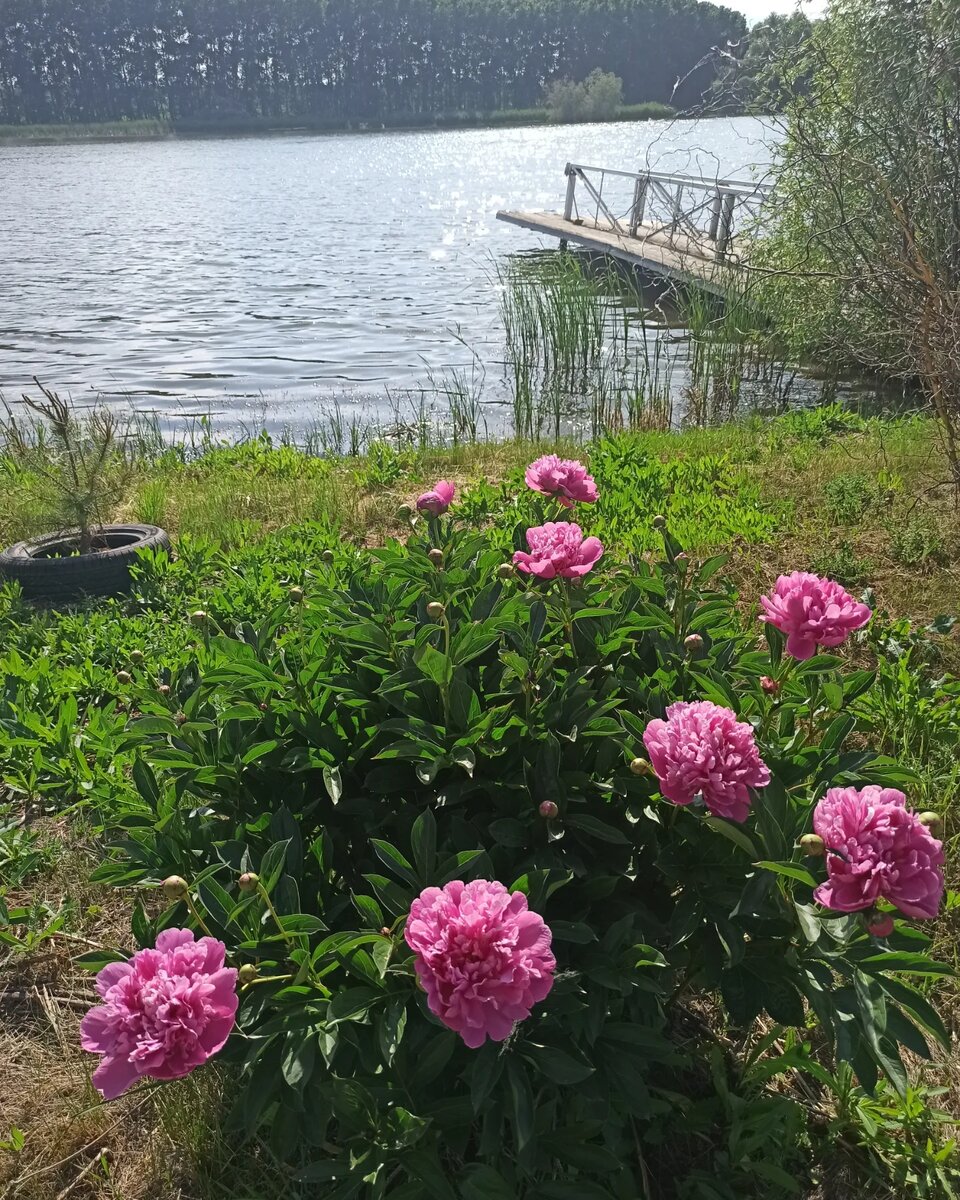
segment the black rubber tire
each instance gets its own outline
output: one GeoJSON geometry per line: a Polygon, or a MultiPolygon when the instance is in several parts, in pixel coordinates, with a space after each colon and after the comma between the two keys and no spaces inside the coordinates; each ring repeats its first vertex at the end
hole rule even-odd
{"type": "Polygon", "coordinates": [[[69,553],[69,547],[75,543],[75,535],[61,533],[18,543],[0,552],[0,581],[17,581],[25,598],[52,603],[75,601],[85,596],[107,596],[125,593],[131,586],[130,567],[137,559],[139,552],[147,548],[170,549],[170,539],[163,529],[150,525],[106,525],[99,536],[107,543],[107,548],[83,555],[69,553]],[[60,546],[67,552],[60,554],[54,553],[60,546]]]}

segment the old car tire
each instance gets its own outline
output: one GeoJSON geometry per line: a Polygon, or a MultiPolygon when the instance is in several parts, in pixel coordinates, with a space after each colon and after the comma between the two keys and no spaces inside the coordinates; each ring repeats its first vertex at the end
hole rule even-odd
{"type": "Polygon", "coordinates": [[[150,524],[106,525],[98,532],[96,541],[102,547],[84,555],[77,554],[77,533],[61,533],[18,543],[0,552],[0,581],[17,581],[26,598],[56,603],[76,600],[86,596],[103,596],[119,594],[130,589],[130,567],[144,548],[170,549],[169,537],[163,529],[150,524]]]}

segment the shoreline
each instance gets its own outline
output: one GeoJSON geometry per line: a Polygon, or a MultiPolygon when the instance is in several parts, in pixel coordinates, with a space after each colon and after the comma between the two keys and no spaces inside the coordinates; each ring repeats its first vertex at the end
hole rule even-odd
{"type": "Polygon", "coordinates": [[[175,122],[156,120],[16,126],[0,125],[0,147],[12,146],[177,140],[204,137],[264,137],[294,134],[321,135],[511,128],[559,124],[604,124],[682,119],[682,115],[668,105],[657,102],[625,106],[612,118],[584,122],[552,122],[546,109],[506,110],[489,113],[465,113],[441,114],[433,118],[418,117],[370,120],[319,121],[302,118],[276,122],[260,122],[249,119],[232,121],[194,120],[175,122]]]}

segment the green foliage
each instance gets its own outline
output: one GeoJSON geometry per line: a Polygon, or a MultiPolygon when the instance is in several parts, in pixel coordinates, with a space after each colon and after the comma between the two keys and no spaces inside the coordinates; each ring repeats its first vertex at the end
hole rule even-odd
{"type": "Polygon", "coordinates": [[[836,580],[849,589],[863,588],[870,580],[875,566],[867,559],[858,555],[849,541],[841,538],[835,547],[815,557],[810,564],[810,568],[813,572],[836,580]]]}
{"type": "Polygon", "coordinates": [[[171,7],[161,0],[122,0],[99,8],[94,22],[80,0],[54,0],[39,8],[18,0],[1,0],[0,25],[7,35],[0,70],[0,122],[6,125],[111,122],[153,134],[169,126],[184,131],[296,127],[341,128],[345,125],[417,125],[439,114],[452,123],[477,124],[479,114],[537,107],[545,81],[563,77],[583,79],[595,68],[627,81],[626,102],[671,101],[676,86],[678,105],[697,103],[710,77],[711,49],[746,33],[742,15],[713,4],[664,0],[526,0],[506,7],[495,0],[464,4],[435,0],[409,0],[399,18],[394,0],[312,0],[276,5],[263,0],[217,0],[202,7],[171,7]]]}
{"type": "Polygon", "coordinates": [[[34,876],[51,866],[55,856],[54,848],[50,844],[44,845],[36,832],[12,820],[0,822],[0,888],[18,888],[34,876]]]}
{"type": "Polygon", "coordinates": [[[711,86],[708,96],[712,111],[754,112],[762,114],[781,113],[797,94],[804,94],[809,88],[809,67],[798,68],[798,61],[806,61],[806,48],[812,27],[809,18],[798,10],[788,15],[773,13],[763,21],[757,22],[735,49],[742,51],[739,58],[732,58],[711,86]]]}
{"type": "Polygon", "coordinates": [[[623,102],[623,80],[613,74],[595,68],[581,83],[565,78],[555,79],[546,86],[544,100],[553,121],[561,123],[608,120],[616,116],[623,102]]]}
{"type": "MultiPolygon", "coordinates": [[[[335,562],[311,568],[324,535],[299,550],[305,603],[279,595],[279,568],[265,580],[238,570],[229,610],[222,594],[210,597],[210,620],[179,657],[163,674],[168,693],[140,670],[113,759],[131,767],[88,789],[112,832],[113,847],[94,880],[145,890],[133,922],[137,941],[148,945],[160,929],[193,920],[181,902],[156,910],[156,884],[171,873],[187,878],[204,925],[227,943],[232,963],[256,965],[260,977],[243,991],[238,1033],[225,1054],[239,1072],[231,1121],[238,1134],[262,1136],[303,1182],[342,1197],[639,1196],[650,1174],[687,1199],[793,1196],[804,1181],[802,1101],[766,1089],[771,1074],[851,1063],[866,1094],[887,1078],[897,1095],[909,1096],[900,1043],[920,1054],[947,1035],[917,983],[949,972],[929,957],[929,938],[906,922],[883,944],[869,937],[858,918],[824,913],[811,900],[822,867],[800,859],[795,843],[810,827],[810,807],[829,784],[909,784],[914,775],[852,735],[851,705],[873,687],[873,675],[830,653],[789,669],[778,634],[758,650],[755,623],[739,615],[719,558],[685,563],[673,533],[663,534],[656,562],[623,553],[612,548],[580,586],[527,584],[498,570],[529,526],[556,507],[526,491],[492,515],[484,491],[459,505],[459,519],[419,523],[406,544],[355,552],[330,540],[335,562]],[[471,1051],[427,1013],[401,931],[411,901],[425,886],[482,876],[520,889],[552,928],[560,968],[552,993],[504,1044],[471,1051]],[[676,699],[714,699],[752,722],[773,778],[744,827],[663,802],[652,778],[629,770],[648,720],[676,699]],[[770,1059],[775,1041],[816,1021],[818,1052],[811,1064],[770,1059]],[[719,1056],[716,1033],[726,1030],[750,1055],[719,1056]],[[263,890],[241,895],[236,879],[246,870],[258,872],[263,890]],[[775,701],[759,685],[767,673],[783,681],[775,701]],[[704,639],[694,659],[684,640],[690,632],[704,639]],[[539,816],[544,799],[559,806],[555,820],[539,816]],[[425,612],[433,600],[445,605],[439,622],[425,612]],[[427,553],[442,548],[442,569],[427,553]]],[[[177,564],[157,555],[141,576],[140,604],[175,594],[179,573],[215,571],[215,551],[188,541],[177,564]]],[[[598,450],[591,465],[600,481],[616,478],[639,511],[658,465],[632,461],[628,443],[598,450]]],[[[621,502],[602,486],[593,526],[614,531],[621,502]]]]}
{"type": "Polygon", "coordinates": [[[842,525],[853,525],[859,522],[869,510],[878,506],[887,498],[878,480],[859,473],[845,473],[836,476],[825,483],[823,491],[828,514],[831,520],[842,525]]]}
{"type": "Polygon", "coordinates": [[[774,168],[775,189],[767,217],[773,233],[761,248],[760,262],[775,267],[759,297],[797,353],[866,367],[884,375],[922,381],[943,416],[957,404],[954,331],[958,265],[955,250],[958,226],[954,200],[960,181],[960,163],[955,152],[960,93],[951,72],[936,65],[955,62],[960,48],[960,9],[949,0],[919,0],[906,6],[891,0],[836,0],[825,19],[816,23],[793,64],[793,80],[809,79],[809,94],[799,89],[788,110],[787,134],[774,168]]]}
{"type": "Polygon", "coordinates": [[[81,555],[91,551],[96,529],[106,523],[106,511],[125,487],[133,468],[130,440],[132,421],[121,417],[103,405],[79,415],[72,404],[40,385],[41,399],[22,397],[31,417],[24,421],[7,408],[6,420],[0,421],[0,434],[9,468],[38,480],[47,494],[47,505],[60,530],[78,530],[77,546],[81,555]]]}
{"type": "Polygon", "coordinates": [[[921,568],[945,564],[948,560],[945,540],[933,513],[921,510],[910,515],[890,528],[890,554],[893,559],[908,567],[921,568]]]}

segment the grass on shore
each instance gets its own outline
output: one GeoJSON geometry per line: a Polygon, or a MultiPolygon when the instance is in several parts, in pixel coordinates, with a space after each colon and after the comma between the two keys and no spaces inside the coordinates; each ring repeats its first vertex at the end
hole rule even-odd
{"type": "MultiPolygon", "coordinates": [[[[229,135],[288,132],[376,132],[387,130],[457,129],[538,125],[551,123],[551,115],[545,107],[487,112],[463,111],[437,114],[399,113],[368,120],[313,117],[309,114],[286,117],[256,117],[248,115],[188,118],[175,121],[164,119],[124,120],[97,123],[0,125],[0,143],[48,143],[91,140],[153,140],[184,135],[224,134],[229,135]]],[[[608,121],[637,121],[670,119],[678,114],[671,106],[658,102],[622,106],[608,121]]]]}
{"type": "MultiPolygon", "coordinates": [[[[320,458],[262,436],[241,443],[172,448],[145,455],[111,517],[162,523],[179,541],[179,561],[147,578],[132,601],[104,603],[76,613],[35,613],[0,595],[0,688],[8,705],[29,709],[46,757],[60,744],[56,716],[70,696],[116,696],[116,674],[134,645],[155,662],[178,662],[194,635],[185,614],[200,605],[228,621],[248,619],[322,568],[321,553],[344,542],[374,544],[399,531],[395,510],[441,476],[463,485],[460,502],[495,519],[505,513],[525,465],[536,452],[553,449],[586,457],[602,485],[603,504],[583,517],[616,554],[653,546],[652,518],[661,511],[693,554],[726,549],[745,598],[753,598],[782,570],[812,568],[839,578],[855,591],[873,587],[877,609],[922,625],[956,608],[960,540],[935,425],[930,419],[864,420],[836,407],[709,429],[623,434],[586,448],[513,442],[446,449],[409,449],[376,442],[363,457],[320,458]]],[[[0,1043],[7,1065],[0,1097],[0,1185],[12,1200],[138,1200],[163,1196],[289,1196],[297,1200],[312,1193],[279,1176],[265,1152],[239,1149],[219,1130],[216,1070],[100,1106],[89,1082],[91,1063],[77,1045],[77,1023],[91,986],[69,961],[84,945],[129,943],[127,897],[86,883],[99,851],[95,832],[57,813],[65,799],[22,763],[3,772],[8,787],[0,815],[0,886],[9,909],[21,904],[30,912],[0,944],[0,1043]]],[[[954,732],[935,745],[910,739],[917,702],[949,707],[948,692],[919,700],[898,693],[879,722],[895,753],[913,758],[923,777],[924,804],[946,812],[949,841],[960,776],[954,732]]],[[[0,534],[5,544],[50,526],[52,506],[42,486],[0,456],[0,534]]],[[[960,1124],[960,1061],[952,1060],[923,1077],[948,1089],[939,1103],[960,1124]]],[[[937,672],[960,663],[955,637],[937,638],[937,672]]],[[[955,960],[956,907],[941,920],[942,955],[955,960]]],[[[907,1200],[878,1181],[877,1200],[907,1200]]],[[[948,998],[943,1004],[951,1026],[960,1006],[948,998]]],[[[90,740],[81,748],[89,754],[110,753],[90,740]]],[[[953,720],[960,721],[960,700],[953,700],[953,720]]]]}

